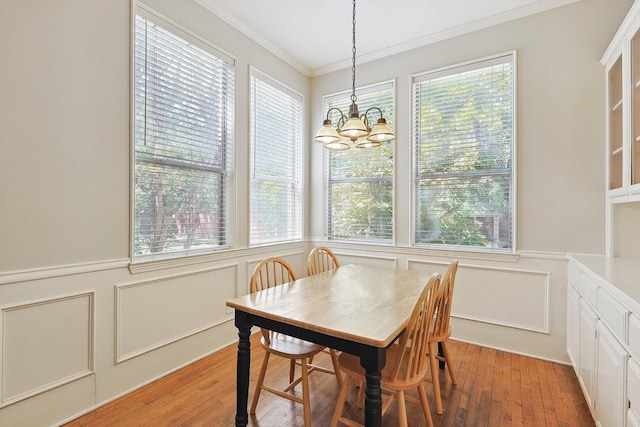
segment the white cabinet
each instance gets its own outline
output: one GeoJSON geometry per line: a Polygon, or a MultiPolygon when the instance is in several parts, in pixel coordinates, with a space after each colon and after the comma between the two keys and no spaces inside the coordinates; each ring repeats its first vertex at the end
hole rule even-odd
{"type": "Polygon", "coordinates": [[[598,424],[604,427],[611,426],[623,426],[626,415],[626,403],[625,390],[626,370],[628,355],[625,350],[602,322],[598,322],[597,329],[598,334],[597,342],[596,391],[596,411],[598,424]]]}
{"type": "Polygon", "coordinates": [[[631,420],[631,425],[636,425],[640,426],[638,422],[640,419],[640,364],[632,359],[628,360],[627,379],[627,393],[628,401],[627,420],[631,420]]]}
{"type": "Polygon", "coordinates": [[[600,256],[570,256],[567,291],[567,351],[596,424],[601,427],[640,427],[640,291],[640,260],[629,259],[625,260],[600,256]]]}
{"type": "Polygon", "coordinates": [[[589,306],[583,298],[580,302],[579,352],[578,377],[587,402],[593,414],[595,406],[595,375],[596,349],[596,329],[598,318],[596,314],[589,306]]]}
{"type": "Polygon", "coordinates": [[[573,366],[578,366],[579,362],[580,330],[580,297],[578,292],[570,283],[568,287],[567,300],[567,351],[570,361],[573,366]]]}

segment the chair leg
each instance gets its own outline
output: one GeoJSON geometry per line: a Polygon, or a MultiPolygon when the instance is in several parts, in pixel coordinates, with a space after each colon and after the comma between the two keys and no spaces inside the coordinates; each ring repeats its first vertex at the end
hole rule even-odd
{"type": "Polygon", "coordinates": [[[304,427],[311,427],[311,412],[309,392],[308,371],[308,367],[306,358],[301,360],[302,380],[303,408],[304,416],[304,427]]]}
{"type": "Polygon", "coordinates": [[[442,346],[444,354],[446,361],[446,363],[451,380],[454,385],[457,384],[456,380],[456,376],[454,370],[452,362],[452,358],[451,358],[447,343],[446,341],[442,341],[442,346]]]}
{"type": "Polygon", "coordinates": [[[429,345],[429,354],[431,370],[432,381],[434,389],[434,393],[436,402],[436,409],[438,414],[443,414],[443,408],[440,390],[439,377],[438,371],[437,356],[437,343],[432,341],[429,345]]]}
{"type": "Polygon", "coordinates": [[[339,388],[342,388],[342,381],[343,383],[342,375],[339,368],[338,356],[336,350],[332,349],[329,349],[331,359],[334,370],[338,384],[339,388]]]}
{"type": "Polygon", "coordinates": [[[290,362],[289,381],[289,383],[292,383],[294,381],[295,375],[295,369],[296,363],[294,359],[293,358],[290,362]]]}
{"type": "Polygon", "coordinates": [[[258,379],[256,385],[252,402],[250,409],[250,414],[254,415],[255,413],[258,401],[262,388],[265,376],[270,354],[269,352],[266,352],[263,361],[258,379]]]}
{"type": "Polygon", "coordinates": [[[418,386],[418,390],[421,403],[426,422],[427,422],[427,427],[433,427],[433,422],[427,398],[426,392],[424,386],[424,382],[418,386]]]}
{"type": "Polygon", "coordinates": [[[397,394],[398,408],[398,413],[399,427],[407,427],[407,416],[406,403],[404,394],[404,390],[398,390],[397,394]]]}
{"type": "Polygon", "coordinates": [[[333,416],[331,422],[330,427],[337,427],[343,411],[345,405],[347,394],[349,390],[352,380],[351,376],[347,374],[343,379],[343,383],[341,388],[340,393],[333,416]]]}

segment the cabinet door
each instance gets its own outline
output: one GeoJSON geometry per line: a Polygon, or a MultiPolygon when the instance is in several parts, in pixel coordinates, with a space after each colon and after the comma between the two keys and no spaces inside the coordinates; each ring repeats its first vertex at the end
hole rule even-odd
{"type": "Polygon", "coordinates": [[[608,120],[609,130],[608,143],[609,165],[609,189],[614,190],[622,187],[623,180],[623,92],[622,54],[608,72],[608,120]]]}
{"type": "Polygon", "coordinates": [[[595,383],[594,370],[595,372],[596,339],[596,333],[597,315],[583,299],[580,299],[580,332],[579,355],[579,380],[589,406],[593,413],[595,398],[594,400],[595,383]]]}
{"type": "Polygon", "coordinates": [[[632,119],[631,124],[632,128],[631,139],[630,168],[631,185],[640,184],[640,31],[637,31],[631,41],[631,70],[632,80],[631,95],[632,99],[631,104],[632,119]]]}
{"type": "Polygon", "coordinates": [[[567,352],[572,365],[576,371],[578,370],[579,360],[580,338],[580,296],[570,282],[567,287],[567,352]]]}
{"type": "Polygon", "coordinates": [[[598,334],[597,339],[597,348],[596,387],[597,391],[595,404],[598,423],[603,426],[623,426],[626,415],[626,394],[625,390],[626,368],[628,355],[602,322],[598,322],[597,327],[598,334]]]}
{"type": "Polygon", "coordinates": [[[628,401],[627,420],[633,418],[637,422],[638,418],[640,415],[640,364],[631,357],[627,365],[627,403],[628,401]]]}

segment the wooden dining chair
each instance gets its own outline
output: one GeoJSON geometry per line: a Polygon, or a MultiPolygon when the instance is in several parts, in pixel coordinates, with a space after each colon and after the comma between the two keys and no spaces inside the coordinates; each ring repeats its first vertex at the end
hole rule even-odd
{"type": "MultiPolygon", "coordinates": [[[[442,288],[440,284],[440,276],[435,272],[429,279],[421,293],[398,343],[392,345],[387,349],[386,358],[386,364],[381,373],[381,387],[384,394],[389,396],[382,406],[382,416],[387,412],[392,402],[397,398],[398,404],[398,426],[403,427],[408,427],[406,407],[406,402],[421,404],[427,425],[433,427],[432,419],[424,386],[424,382],[429,369],[429,363],[425,356],[428,347],[429,337],[433,330],[431,324],[434,319],[435,308],[442,296],[442,288]],[[405,391],[417,389],[420,400],[405,395],[405,391]]],[[[340,368],[346,375],[343,382],[338,401],[331,423],[331,427],[337,427],[339,423],[352,426],[362,425],[342,416],[348,392],[352,382],[357,381],[365,383],[365,372],[360,363],[359,357],[346,353],[342,353],[339,358],[340,368]]]]}
{"type": "Polygon", "coordinates": [[[456,385],[456,377],[447,343],[451,335],[450,321],[451,307],[453,295],[455,279],[458,266],[458,261],[452,261],[449,265],[442,279],[443,296],[439,301],[436,311],[433,327],[433,332],[429,338],[429,343],[428,356],[430,361],[431,371],[431,377],[433,385],[436,404],[436,409],[438,414],[444,414],[439,380],[438,361],[444,362],[448,370],[452,383],[456,385]],[[439,347],[442,347],[442,354],[439,354],[439,347]]]}
{"type": "MultiPolygon", "coordinates": [[[[308,375],[314,371],[319,371],[332,374],[335,372],[308,362],[326,347],[261,328],[262,337],[260,343],[265,353],[250,409],[250,414],[254,415],[256,410],[261,391],[263,390],[303,405],[305,427],[311,427],[311,414],[308,375]],[[285,358],[290,360],[289,383],[283,390],[264,384],[268,363],[271,355],[285,358]],[[290,393],[298,383],[302,383],[302,398],[290,393]],[[298,364],[301,368],[301,376],[295,380],[295,368],[298,364]]],[[[250,284],[250,292],[253,293],[296,280],[296,276],[292,267],[283,259],[272,257],[264,260],[257,266],[252,276],[250,284]]]]}
{"type": "MultiPolygon", "coordinates": [[[[324,246],[317,246],[310,253],[307,260],[307,269],[308,275],[313,275],[338,268],[340,265],[338,260],[334,253],[328,248],[324,246]]],[[[322,351],[329,354],[334,368],[334,371],[339,387],[342,387],[342,378],[339,369],[335,368],[338,366],[338,357],[340,353],[336,349],[326,348],[322,351]]]]}
{"type": "Polygon", "coordinates": [[[317,246],[310,253],[307,260],[307,265],[308,275],[312,275],[339,268],[340,264],[334,253],[329,248],[322,246],[317,246]]]}

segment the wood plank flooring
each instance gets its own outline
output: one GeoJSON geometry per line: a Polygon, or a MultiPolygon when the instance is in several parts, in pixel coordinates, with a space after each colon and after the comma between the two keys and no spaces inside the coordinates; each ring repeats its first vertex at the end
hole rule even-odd
{"type": "MultiPolygon", "coordinates": [[[[441,370],[439,376],[445,413],[436,415],[432,386],[427,382],[426,387],[435,427],[454,426],[532,426],[586,427],[595,425],[585,401],[572,367],[454,341],[450,341],[450,348],[456,364],[458,384],[453,387],[446,371],[441,370]]],[[[85,415],[67,424],[66,427],[96,426],[215,426],[233,426],[235,414],[235,392],[236,346],[232,345],[85,415]]],[[[302,406],[263,392],[259,401],[256,416],[250,416],[249,425],[255,427],[303,426],[302,406]]],[[[321,373],[313,373],[310,378],[313,427],[329,426],[339,391],[335,377],[321,373]]],[[[266,380],[277,384],[285,382],[288,376],[288,362],[272,357],[266,380]]],[[[252,337],[252,359],[250,393],[251,399],[263,354],[258,342],[258,333],[252,337]]],[[[357,393],[351,391],[344,413],[356,421],[363,422],[363,414],[356,404],[357,393]]],[[[408,403],[409,426],[417,427],[426,425],[419,406],[408,403]]],[[[397,425],[395,402],[383,421],[383,426],[391,427],[397,425]]],[[[328,357],[322,353],[315,361],[331,366],[328,357]]]]}

